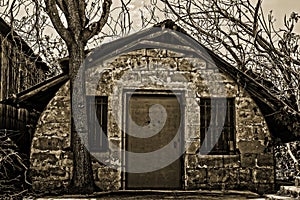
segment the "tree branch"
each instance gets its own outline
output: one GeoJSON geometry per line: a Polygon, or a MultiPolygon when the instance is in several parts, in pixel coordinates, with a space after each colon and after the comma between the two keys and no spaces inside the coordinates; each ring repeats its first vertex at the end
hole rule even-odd
{"type": "Polygon", "coordinates": [[[110,8],[112,3],[112,0],[105,0],[102,5],[102,11],[101,16],[99,20],[99,21],[93,23],[89,25],[89,27],[83,31],[83,40],[86,42],[95,35],[96,35],[101,32],[102,29],[106,23],[110,12],[110,8]]]}
{"type": "Polygon", "coordinates": [[[70,33],[68,29],[64,26],[60,18],[58,10],[56,6],[56,1],[54,0],[45,0],[46,8],[45,6],[46,12],[49,16],[54,27],[58,33],[67,44],[69,44],[73,42],[71,39],[72,38],[70,33]]]}

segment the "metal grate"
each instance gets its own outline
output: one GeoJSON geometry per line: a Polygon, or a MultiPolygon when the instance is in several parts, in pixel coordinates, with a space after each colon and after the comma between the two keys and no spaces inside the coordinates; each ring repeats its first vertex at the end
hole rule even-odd
{"type": "Polygon", "coordinates": [[[209,151],[213,145],[213,147],[209,154],[223,155],[224,154],[235,154],[235,115],[234,98],[202,98],[200,101],[200,140],[201,144],[209,151]],[[221,130],[221,134],[219,136],[218,134],[221,130]],[[224,118],[224,113],[225,111],[225,121],[224,118]],[[221,122],[224,120],[224,124],[221,122]]]}
{"type": "Polygon", "coordinates": [[[101,96],[91,96],[87,98],[88,112],[88,134],[89,150],[95,152],[99,152],[106,151],[108,146],[107,141],[107,97],[101,96]]]}

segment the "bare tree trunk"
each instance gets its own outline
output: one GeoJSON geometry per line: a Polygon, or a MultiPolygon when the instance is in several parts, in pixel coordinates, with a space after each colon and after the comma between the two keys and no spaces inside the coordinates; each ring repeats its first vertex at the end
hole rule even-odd
{"type": "MultiPolygon", "coordinates": [[[[93,172],[92,169],[90,155],[87,149],[84,145],[79,135],[87,135],[87,130],[81,125],[76,124],[76,127],[75,127],[73,115],[71,113],[71,134],[72,148],[74,156],[73,159],[74,163],[73,174],[70,191],[72,193],[92,193],[94,190],[93,172]]],[[[80,67],[84,59],[84,44],[80,43],[72,44],[69,50],[70,61],[69,66],[70,82],[71,102],[75,100],[76,97],[76,102],[81,102],[80,104],[85,107],[86,103],[85,94],[85,81],[81,81],[81,87],[76,88],[76,93],[77,94],[73,95],[74,89],[73,91],[74,82],[76,79],[79,67],[80,67]]]]}

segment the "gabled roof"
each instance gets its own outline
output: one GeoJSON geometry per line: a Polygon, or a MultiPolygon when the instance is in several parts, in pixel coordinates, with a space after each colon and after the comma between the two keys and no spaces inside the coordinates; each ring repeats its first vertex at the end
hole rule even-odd
{"type": "MultiPolygon", "coordinates": [[[[239,84],[243,85],[244,89],[248,92],[257,104],[264,115],[270,131],[274,137],[281,139],[281,141],[286,142],[299,139],[300,133],[291,131],[289,122],[282,120],[278,120],[278,115],[287,115],[282,108],[290,106],[287,105],[275,96],[271,94],[269,90],[249,76],[228,63],[213,52],[200,44],[186,33],[183,29],[178,26],[171,20],[167,20],[153,27],[103,45],[97,48],[87,57],[85,65],[86,68],[98,66],[104,62],[118,55],[132,51],[147,48],[168,49],[178,52],[182,52],[201,57],[207,61],[216,64],[220,71],[228,75],[239,84]],[[178,30],[178,32],[174,32],[173,30],[178,30]]],[[[45,104],[49,102],[51,95],[53,96],[60,86],[68,80],[68,75],[61,75],[42,83],[21,93],[11,102],[18,103],[22,105],[33,106],[41,105],[40,110],[45,104]]],[[[291,122],[296,121],[300,121],[300,115],[288,116],[291,122]]]]}
{"type": "Polygon", "coordinates": [[[179,27],[173,22],[169,20],[167,20],[155,26],[125,37],[116,40],[102,45],[94,49],[91,54],[87,57],[85,65],[86,68],[97,66],[103,64],[103,62],[113,58],[118,55],[140,49],[149,48],[166,49],[175,51],[180,53],[189,54],[189,56],[201,57],[209,62],[214,62],[210,57],[210,55],[205,53],[206,52],[206,48],[200,44],[191,37],[185,33],[183,29],[179,27]],[[174,30],[179,30],[178,32],[174,32],[174,30]]]}
{"type": "Polygon", "coordinates": [[[13,31],[12,30],[10,26],[0,17],[0,32],[3,36],[8,38],[8,40],[13,41],[14,41],[14,45],[15,44],[19,47],[20,51],[24,52],[30,59],[36,63],[37,67],[42,69],[45,72],[49,70],[49,67],[44,63],[40,57],[35,55],[33,51],[28,45],[18,34],[13,31]]]}
{"type": "MultiPolygon", "coordinates": [[[[166,20],[153,27],[103,45],[97,48],[87,57],[85,65],[87,68],[101,65],[105,61],[110,59],[118,55],[132,51],[145,48],[155,48],[172,50],[178,52],[190,53],[190,55],[196,55],[197,57],[201,57],[208,62],[215,63],[219,70],[228,75],[239,84],[241,84],[244,88],[251,96],[257,104],[265,117],[269,129],[274,137],[279,138],[284,142],[295,140],[299,138],[300,134],[299,132],[295,132],[290,128],[292,124],[289,124],[282,120],[278,120],[281,115],[288,115],[282,108],[290,108],[290,106],[273,95],[268,88],[259,83],[253,78],[231,65],[213,52],[199,43],[187,34],[185,30],[178,26],[171,20],[166,20]]],[[[296,115],[286,116],[293,121],[300,121],[300,114],[296,115]]]]}

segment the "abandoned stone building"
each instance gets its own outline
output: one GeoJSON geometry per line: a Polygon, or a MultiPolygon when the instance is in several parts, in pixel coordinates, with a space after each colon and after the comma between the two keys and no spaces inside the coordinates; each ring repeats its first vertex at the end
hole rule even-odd
{"type": "MultiPolygon", "coordinates": [[[[86,105],[85,109],[88,126],[87,138],[83,138],[93,158],[92,162],[94,183],[102,190],[161,189],[178,189],[182,190],[201,189],[242,189],[260,192],[269,192],[274,190],[275,180],[273,141],[277,138],[284,139],[284,135],[289,133],[273,119],[271,113],[277,108],[271,107],[277,99],[269,95],[268,91],[244,73],[235,68],[188,36],[182,29],[170,21],[151,28],[103,45],[87,57],[84,70],[86,105]],[[160,162],[162,167],[143,171],[139,166],[146,168],[160,162]],[[150,130],[155,130],[157,134],[149,136],[143,134],[150,130]],[[149,126],[155,122],[163,125],[157,129],[149,126]],[[133,152],[143,156],[136,158],[127,152],[133,152]],[[157,151],[153,157],[147,153],[157,151]]],[[[55,91],[52,87],[60,87],[43,111],[36,126],[30,154],[32,187],[37,191],[49,192],[66,190],[70,183],[73,171],[73,157],[71,149],[71,107],[78,108],[71,105],[70,82],[65,75],[48,84],[46,89],[37,91],[30,96],[32,101],[37,101],[34,96],[48,90],[55,91]]]]}

